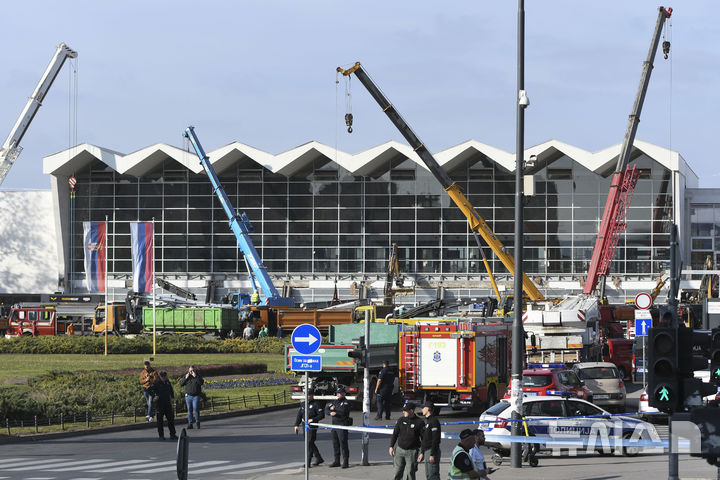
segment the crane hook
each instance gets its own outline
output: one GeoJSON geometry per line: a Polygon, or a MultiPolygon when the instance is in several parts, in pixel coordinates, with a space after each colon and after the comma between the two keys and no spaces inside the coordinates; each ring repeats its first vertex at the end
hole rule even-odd
{"type": "Polygon", "coordinates": [[[671,45],[669,41],[663,41],[662,46],[663,51],[664,59],[668,59],[668,55],[670,51],[670,47],[671,45]]]}
{"type": "Polygon", "coordinates": [[[352,113],[346,113],[345,116],[345,122],[347,126],[347,131],[348,133],[352,133],[353,129],[352,130],[353,117],[352,113]]]}

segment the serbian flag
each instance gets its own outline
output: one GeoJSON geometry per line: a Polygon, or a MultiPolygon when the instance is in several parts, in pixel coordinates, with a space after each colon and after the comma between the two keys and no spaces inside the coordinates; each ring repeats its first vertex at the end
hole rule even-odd
{"type": "Polygon", "coordinates": [[[154,247],[153,222],[130,222],[133,278],[133,290],[136,292],[152,292],[153,282],[154,247]]]}
{"type": "Polygon", "coordinates": [[[83,222],[84,236],[84,261],[86,280],[86,287],[89,292],[105,292],[105,283],[106,255],[107,251],[106,244],[106,222],[83,222]]]}

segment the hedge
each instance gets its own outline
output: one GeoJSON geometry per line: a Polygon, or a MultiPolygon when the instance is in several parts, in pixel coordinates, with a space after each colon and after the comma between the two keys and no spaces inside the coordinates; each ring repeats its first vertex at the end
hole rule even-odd
{"type": "MultiPolygon", "coordinates": [[[[282,353],[285,346],[289,340],[274,337],[258,338],[250,340],[238,339],[208,339],[200,336],[172,334],[174,335],[157,335],[157,352],[170,354],[187,353],[282,353]]],[[[0,339],[0,354],[103,354],[105,349],[104,338],[92,336],[62,336],[40,336],[36,337],[24,336],[0,339]]],[[[108,338],[108,354],[153,354],[152,336],[143,335],[134,337],[122,337],[112,336],[108,338]]]]}

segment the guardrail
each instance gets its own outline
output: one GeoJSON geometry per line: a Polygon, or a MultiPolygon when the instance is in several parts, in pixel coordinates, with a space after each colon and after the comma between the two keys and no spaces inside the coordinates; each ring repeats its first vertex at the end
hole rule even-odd
{"type": "MultiPolygon", "coordinates": [[[[5,418],[0,428],[0,435],[15,435],[73,430],[88,429],[112,425],[140,423],[148,423],[145,416],[146,408],[135,407],[132,411],[115,411],[100,413],[87,410],[68,414],[60,414],[55,416],[43,417],[37,415],[18,419],[5,418]]],[[[210,395],[200,402],[200,411],[206,414],[228,412],[236,410],[245,410],[289,403],[293,403],[289,389],[281,392],[269,393],[252,393],[234,397],[228,396],[210,395]]],[[[183,395],[178,395],[173,406],[175,417],[187,411],[183,395]]]]}

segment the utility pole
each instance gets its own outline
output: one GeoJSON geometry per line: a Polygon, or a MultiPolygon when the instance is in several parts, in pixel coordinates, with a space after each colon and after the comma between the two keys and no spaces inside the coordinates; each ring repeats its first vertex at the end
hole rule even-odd
{"type": "MultiPolygon", "coordinates": [[[[514,280],[514,316],[512,330],[512,355],[511,400],[513,406],[511,431],[513,435],[521,435],[521,423],[522,391],[521,387],[523,363],[524,343],[524,334],[522,322],[523,306],[523,176],[524,150],[524,110],[529,104],[524,88],[524,0],[518,0],[517,49],[517,92],[516,160],[515,217],[514,255],[515,259],[514,280]]],[[[521,444],[517,443],[511,443],[511,467],[516,468],[522,467],[521,444]]]]}
{"type": "MultiPolygon", "coordinates": [[[[365,310],[364,327],[365,345],[364,356],[364,365],[363,408],[363,426],[368,427],[370,423],[370,403],[371,399],[370,382],[370,317],[370,310],[365,310]]],[[[369,458],[368,454],[369,448],[369,433],[363,431],[362,438],[362,466],[369,466],[369,458]]]]}

